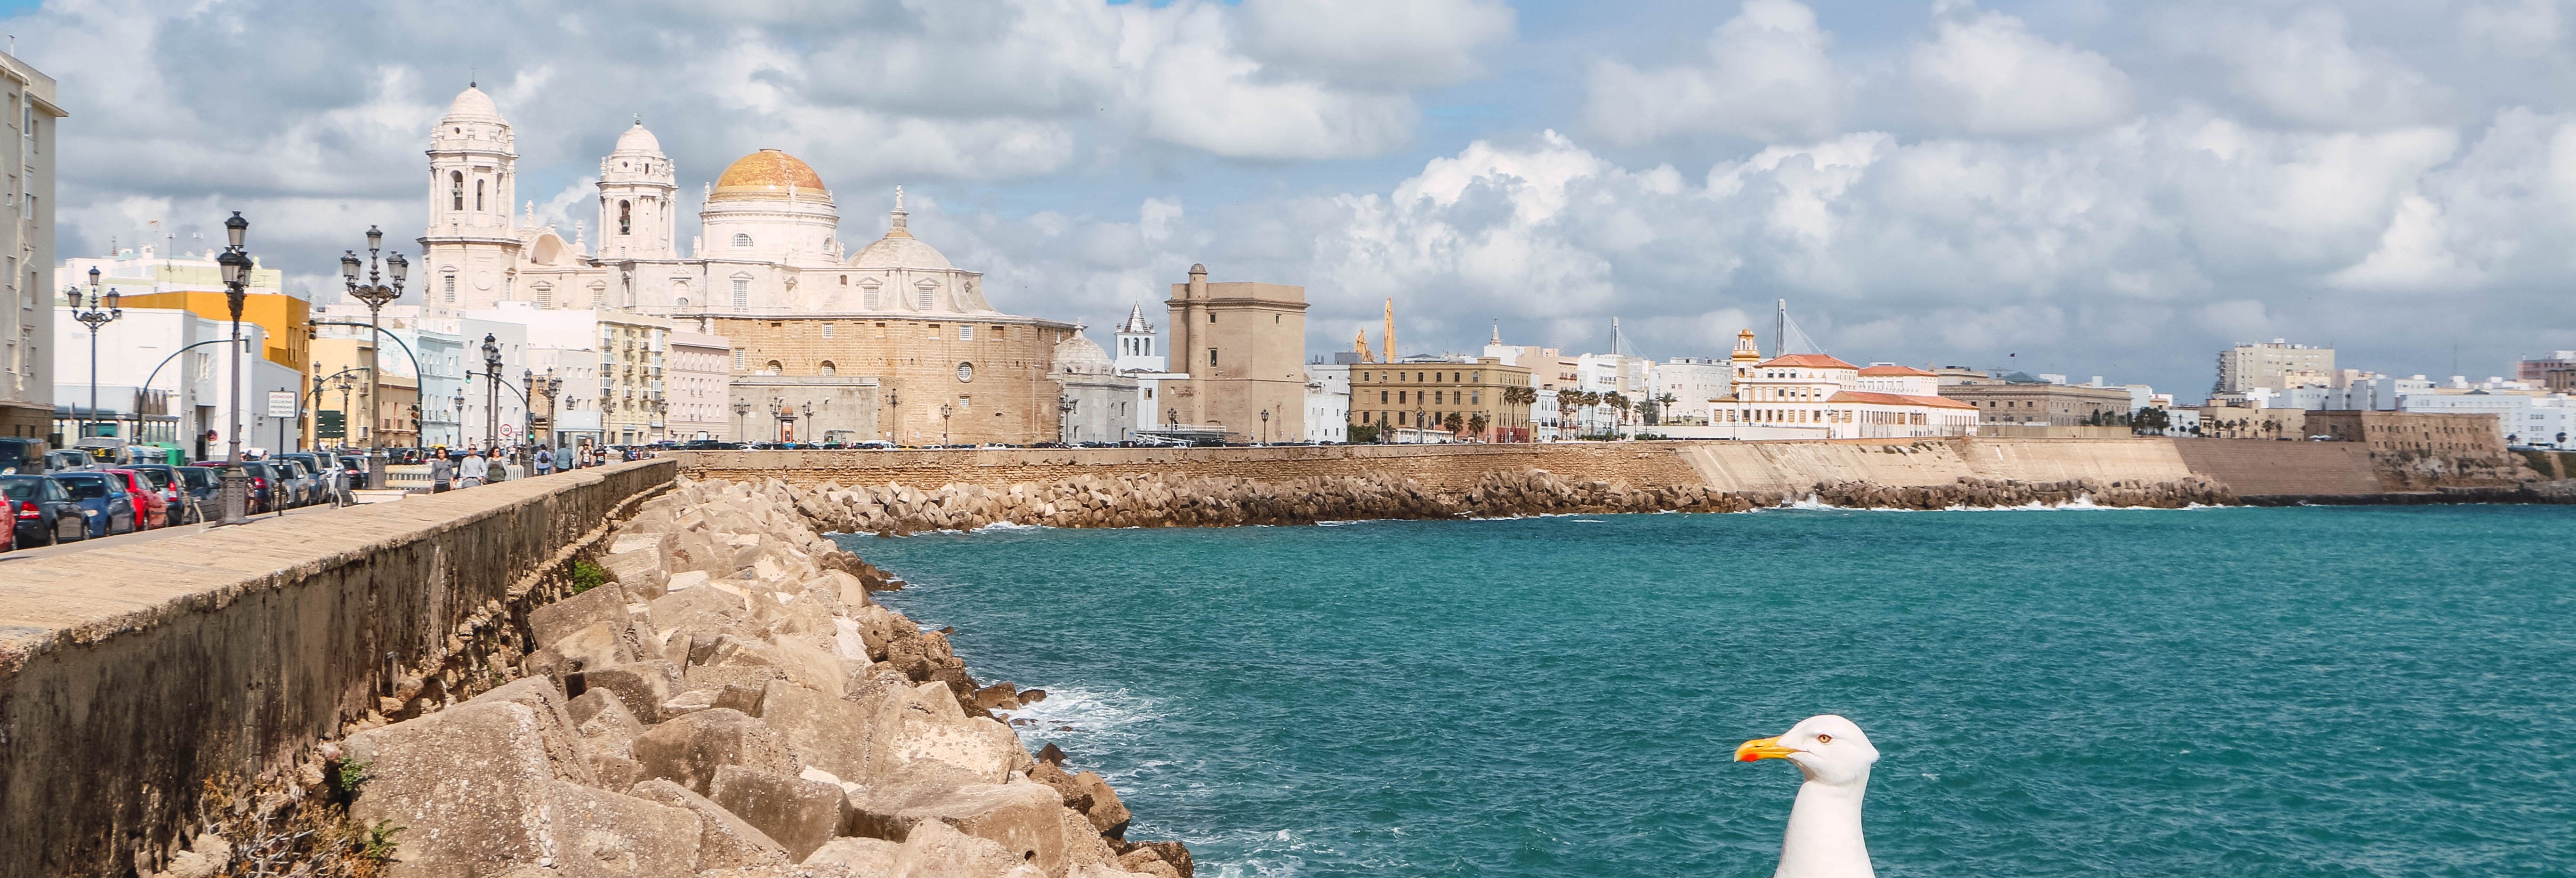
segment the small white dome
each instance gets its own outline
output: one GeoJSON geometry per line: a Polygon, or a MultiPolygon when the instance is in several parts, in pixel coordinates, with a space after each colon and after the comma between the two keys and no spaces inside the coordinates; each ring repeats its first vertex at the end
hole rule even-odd
{"type": "Polygon", "coordinates": [[[1105,375],[1116,373],[1114,363],[1100,346],[1086,337],[1081,326],[1077,325],[1075,331],[1056,345],[1053,357],[1053,371],[1058,374],[1105,375]]]}
{"type": "Polygon", "coordinates": [[[935,248],[901,230],[897,230],[865,247],[847,261],[848,266],[855,268],[898,268],[948,270],[955,268],[951,262],[935,248]]]}
{"type": "Polygon", "coordinates": [[[494,101],[477,87],[470,85],[467,89],[459,93],[452,102],[444,118],[451,119],[497,120],[501,118],[494,101]]]}
{"type": "Polygon", "coordinates": [[[639,120],[618,138],[613,153],[648,153],[660,156],[661,150],[657,137],[642,125],[639,120]]]}

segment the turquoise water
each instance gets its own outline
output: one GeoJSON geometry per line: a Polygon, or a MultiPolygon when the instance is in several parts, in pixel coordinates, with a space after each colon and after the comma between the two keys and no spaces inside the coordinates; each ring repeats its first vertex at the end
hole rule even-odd
{"type": "Polygon", "coordinates": [[[955,645],[977,675],[1049,688],[1030,733],[1107,775],[1139,817],[1130,837],[1186,839],[1208,875],[1767,876],[1798,777],[1784,762],[1729,763],[1733,746],[1827,711],[1856,719],[1882,752],[1867,795],[1867,835],[1881,876],[2529,876],[2576,874],[2576,507],[1924,512],[1808,510],[1207,530],[1019,530],[842,541],[915,585],[881,599],[929,626],[956,625],[955,645]]]}

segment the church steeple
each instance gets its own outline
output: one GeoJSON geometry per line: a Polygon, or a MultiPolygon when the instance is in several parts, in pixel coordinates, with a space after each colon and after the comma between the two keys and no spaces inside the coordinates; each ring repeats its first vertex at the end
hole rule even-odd
{"type": "Polygon", "coordinates": [[[1142,316],[1141,305],[1131,307],[1130,316],[1117,327],[1115,335],[1116,352],[1115,367],[1118,371],[1139,371],[1164,372],[1168,364],[1167,357],[1156,352],[1156,329],[1142,316]]]}

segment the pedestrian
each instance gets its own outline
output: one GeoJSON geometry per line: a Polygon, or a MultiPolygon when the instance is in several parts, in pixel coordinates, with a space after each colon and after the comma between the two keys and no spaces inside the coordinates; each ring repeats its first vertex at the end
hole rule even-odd
{"type": "Polygon", "coordinates": [[[451,481],[454,475],[454,468],[447,453],[443,449],[430,461],[430,476],[433,494],[451,490],[451,481]]]}
{"type": "Polygon", "coordinates": [[[544,475],[553,473],[554,463],[553,453],[549,447],[539,446],[536,451],[534,458],[534,470],[537,475],[544,475]]]}
{"type": "Polygon", "coordinates": [[[482,485],[488,476],[489,464],[479,449],[470,449],[460,465],[461,482],[459,487],[469,488],[482,485]]]}
{"type": "Polygon", "coordinates": [[[594,453],[591,445],[586,441],[579,447],[578,458],[579,467],[588,468],[595,466],[594,453]]]}

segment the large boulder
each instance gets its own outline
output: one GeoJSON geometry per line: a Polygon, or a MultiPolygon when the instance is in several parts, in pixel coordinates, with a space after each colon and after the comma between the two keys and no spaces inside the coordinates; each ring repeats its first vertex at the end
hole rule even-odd
{"type": "Polygon", "coordinates": [[[906,839],[898,850],[887,878],[1044,878],[1044,871],[996,842],[968,835],[944,824],[934,823],[923,827],[906,839]]]}
{"type": "Polygon", "coordinates": [[[1054,789],[1023,779],[1008,783],[967,785],[940,799],[902,811],[895,816],[905,829],[907,841],[929,824],[943,824],[965,834],[998,843],[1015,858],[1035,865],[1049,875],[1062,875],[1073,865],[1110,860],[1110,850],[1080,817],[1063,808],[1054,789]]]}
{"type": "Polygon", "coordinates": [[[596,587],[559,601],[532,609],[528,614],[528,625],[534,644],[540,647],[551,645],[576,632],[605,623],[621,638],[629,636],[632,623],[627,592],[615,582],[596,587]]]}
{"type": "Polygon", "coordinates": [[[660,719],[659,706],[674,694],[681,677],[681,665],[672,661],[657,659],[610,666],[584,669],[578,677],[566,677],[567,688],[580,687],[584,694],[593,689],[609,691],[620,700],[631,714],[648,721],[660,719]]]}
{"type": "Polygon", "coordinates": [[[467,703],[516,703],[529,707],[539,720],[537,728],[558,779],[587,784],[593,783],[595,778],[585,757],[586,753],[567,707],[567,700],[549,677],[528,677],[497,687],[471,699],[467,703]]]}
{"type": "Polygon", "coordinates": [[[637,736],[632,744],[633,756],[648,777],[669,779],[705,796],[718,768],[731,764],[771,774],[794,775],[799,769],[783,737],[760,721],[733,709],[715,708],[671,719],[637,736]]]}
{"type": "Polygon", "coordinates": [[[837,838],[828,842],[804,859],[800,865],[819,878],[881,878],[892,872],[902,846],[897,843],[875,838],[837,838]]]}
{"type": "Polygon", "coordinates": [[[512,864],[546,864],[577,875],[664,875],[685,873],[695,863],[695,834],[672,835],[672,826],[694,820],[684,812],[558,780],[548,755],[545,728],[553,720],[520,701],[496,700],[461,704],[421,718],[351,735],[346,744],[347,760],[367,772],[349,809],[352,819],[368,826],[385,820],[403,828],[390,874],[395,878],[462,878],[499,873],[512,864]]]}
{"type": "Polygon", "coordinates": [[[953,690],[944,683],[926,683],[906,691],[902,722],[891,748],[892,755],[901,760],[942,763],[983,782],[999,783],[1012,771],[1026,770],[1033,763],[1014,732],[998,721],[983,717],[968,718],[958,703],[953,690]]]}
{"type": "Polygon", "coordinates": [[[732,765],[718,766],[711,784],[708,798],[783,845],[792,859],[801,860],[835,836],[843,824],[843,790],[839,785],[821,780],[762,772],[732,765]]]}
{"type": "Polygon", "coordinates": [[[905,701],[901,692],[887,686],[865,685],[845,699],[783,680],[771,680],[762,694],[760,718],[784,736],[799,762],[851,780],[876,778],[902,726],[905,701]]]}
{"type": "Polygon", "coordinates": [[[783,865],[791,862],[787,849],[769,836],[731,811],[675,782],[661,779],[649,779],[636,784],[629,794],[635,797],[687,810],[699,816],[701,827],[697,865],[698,869],[783,865]]]}
{"type": "Polygon", "coordinates": [[[523,661],[523,668],[530,674],[560,679],[592,667],[604,667],[628,663],[644,657],[621,627],[608,622],[597,622],[579,630],[562,634],[552,642],[530,653],[523,661]]]}
{"type": "Polygon", "coordinates": [[[1097,833],[1112,838],[1122,837],[1133,816],[1101,775],[1088,771],[1073,776],[1073,784],[1086,792],[1091,804],[1084,810],[1089,822],[1097,833]]]}

